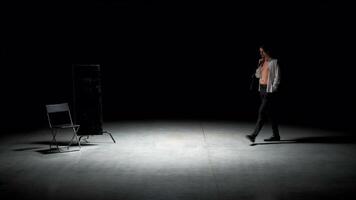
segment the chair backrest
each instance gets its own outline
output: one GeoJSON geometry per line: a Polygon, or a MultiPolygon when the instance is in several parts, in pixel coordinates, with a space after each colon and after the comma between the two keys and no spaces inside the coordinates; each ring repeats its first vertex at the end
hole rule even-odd
{"type": "Polygon", "coordinates": [[[47,113],[51,113],[62,112],[69,111],[69,108],[68,103],[63,103],[59,104],[52,104],[46,105],[46,107],[47,113]]]}
{"type": "Polygon", "coordinates": [[[56,113],[61,113],[66,112],[68,113],[67,118],[68,116],[68,121],[72,126],[73,124],[72,119],[68,103],[62,103],[58,104],[50,104],[46,105],[47,116],[50,128],[52,128],[53,125],[58,125],[58,123],[54,122],[53,121],[52,117],[49,115],[56,113]]]}

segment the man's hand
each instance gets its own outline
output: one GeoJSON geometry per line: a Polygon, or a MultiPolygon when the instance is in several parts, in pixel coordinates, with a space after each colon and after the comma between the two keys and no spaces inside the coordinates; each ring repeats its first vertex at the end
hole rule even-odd
{"type": "Polygon", "coordinates": [[[264,59],[262,57],[260,60],[259,58],[258,65],[259,67],[262,63],[263,65],[264,59]]]}

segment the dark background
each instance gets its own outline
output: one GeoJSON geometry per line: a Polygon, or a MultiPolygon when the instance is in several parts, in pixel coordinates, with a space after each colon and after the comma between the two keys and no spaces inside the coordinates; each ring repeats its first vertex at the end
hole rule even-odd
{"type": "Polygon", "coordinates": [[[276,2],[224,3],[220,2],[188,3],[148,1],[110,1],[78,1],[74,3],[53,2],[49,3],[19,2],[1,3],[1,104],[2,130],[20,130],[24,128],[38,128],[47,126],[44,104],[72,101],[72,64],[96,63],[102,66],[103,109],[105,121],[140,119],[211,119],[255,121],[259,102],[258,93],[249,91],[250,78],[256,67],[259,44],[267,42],[273,44],[281,66],[282,76],[279,94],[279,108],[282,124],[291,124],[321,128],[354,131],[354,114],[356,110],[353,84],[354,72],[354,47],[353,14],[352,5],[326,1],[304,2],[300,1],[276,2]]]}

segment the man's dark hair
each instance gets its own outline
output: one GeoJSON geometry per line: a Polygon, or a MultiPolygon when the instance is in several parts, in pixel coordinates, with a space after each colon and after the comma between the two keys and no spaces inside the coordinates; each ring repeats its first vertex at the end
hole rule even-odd
{"type": "Polygon", "coordinates": [[[264,51],[265,52],[271,57],[274,57],[275,56],[274,51],[274,47],[273,49],[271,45],[263,44],[261,46],[260,44],[260,49],[261,47],[264,51]]]}

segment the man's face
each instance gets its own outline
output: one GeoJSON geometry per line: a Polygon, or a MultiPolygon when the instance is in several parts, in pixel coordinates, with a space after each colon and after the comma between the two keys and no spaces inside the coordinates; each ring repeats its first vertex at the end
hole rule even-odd
{"type": "Polygon", "coordinates": [[[259,48],[260,56],[263,58],[265,58],[266,54],[263,49],[264,48],[259,48]]]}

